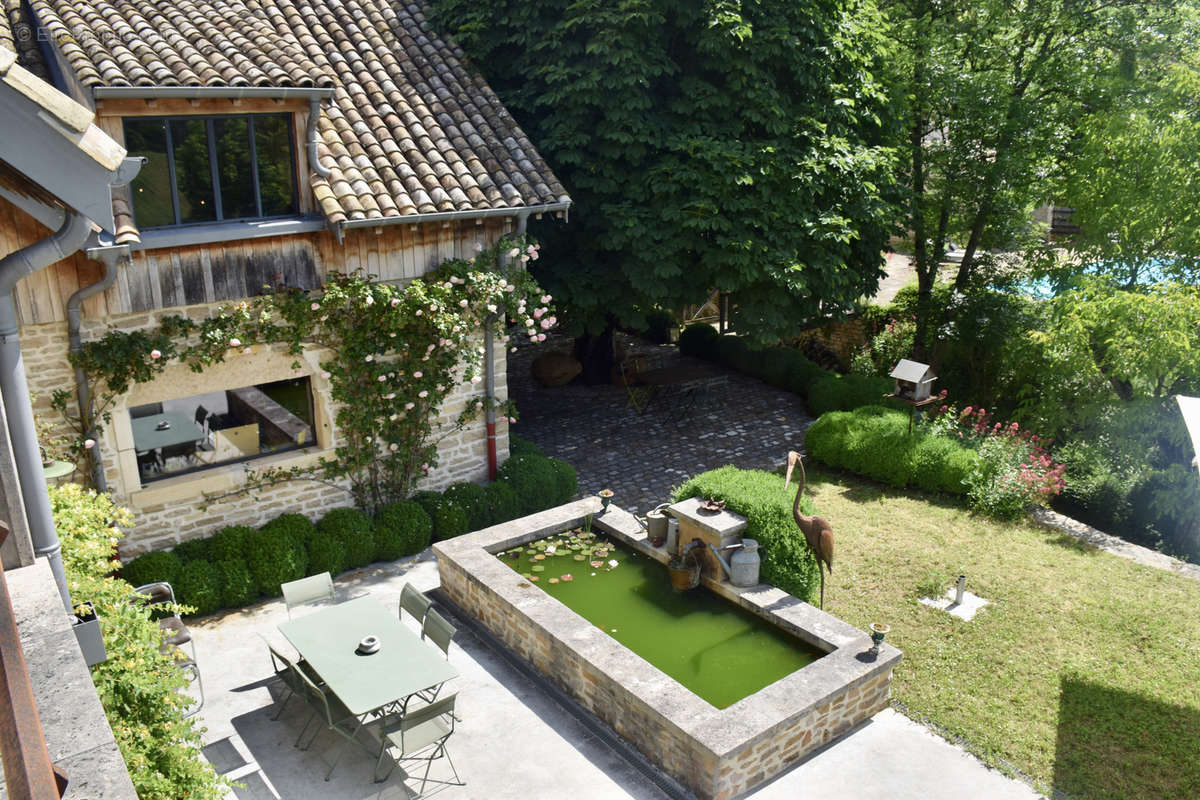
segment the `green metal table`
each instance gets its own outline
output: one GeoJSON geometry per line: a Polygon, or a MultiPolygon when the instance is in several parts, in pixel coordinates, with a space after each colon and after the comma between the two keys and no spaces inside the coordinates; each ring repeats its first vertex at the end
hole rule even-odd
{"type": "Polygon", "coordinates": [[[458,673],[441,652],[404,626],[395,610],[390,611],[370,597],[362,597],[303,616],[280,625],[279,630],[323,680],[350,712],[359,717],[401,702],[412,695],[458,677],[458,673]],[[378,636],[381,643],[380,649],[372,655],[360,655],[356,649],[359,642],[368,635],[378,636]]]}
{"type": "Polygon", "coordinates": [[[204,432],[195,422],[193,417],[185,412],[165,412],[131,420],[132,432],[135,451],[144,452],[189,442],[198,442],[204,439],[204,432]],[[161,430],[156,427],[163,422],[167,422],[170,426],[161,430]]]}

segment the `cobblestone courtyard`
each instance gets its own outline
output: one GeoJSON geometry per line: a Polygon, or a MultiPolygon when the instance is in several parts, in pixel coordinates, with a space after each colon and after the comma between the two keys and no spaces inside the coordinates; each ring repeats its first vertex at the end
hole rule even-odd
{"type": "Polygon", "coordinates": [[[706,366],[723,373],[725,380],[703,391],[689,410],[677,387],[660,391],[642,414],[627,405],[629,394],[623,385],[542,387],[530,376],[530,365],[539,354],[552,351],[571,352],[572,340],[553,336],[544,343],[522,347],[508,361],[508,386],[521,418],[511,431],[537,444],[548,455],[569,461],[578,471],[580,493],[589,494],[608,487],[615,492],[614,503],[641,514],[668,499],[672,489],[692,475],[727,464],[745,468],[776,468],[784,462],[788,449],[802,449],[804,433],[811,422],[799,397],[708,362],[682,357],[674,346],[645,344],[622,337],[621,341],[634,351],[646,353],[648,366],[706,366]]]}

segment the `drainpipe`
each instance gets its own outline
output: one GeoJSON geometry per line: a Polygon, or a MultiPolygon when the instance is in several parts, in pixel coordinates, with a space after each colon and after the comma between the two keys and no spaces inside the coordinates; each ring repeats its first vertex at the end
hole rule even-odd
{"type": "MultiPolygon", "coordinates": [[[[495,397],[495,374],[494,339],[492,327],[497,315],[489,315],[485,329],[485,391],[488,401],[486,412],[486,424],[488,475],[490,481],[496,481],[498,473],[498,459],[496,439],[496,417],[494,405],[495,397]]],[[[525,233],[529,216],[532,211],[524,211],[517,215],[516,235],[519,236],[525,233]]],[[[502,266],[508,263],[507,256],[501,255],[502,266]]]]}
{"type": "Polygon", "coordinates": [[[5,407],[15,462],[36,555],[47,557],[68,614],[73,610],[48,496],[19,342],[17,315],[12,292],[20,279],[68,257],[83,246],[91,231],[91,222],[77,212],[68,210],[62,226],[53,234],[0,259],[0,391],[5,407]]]}
{"type": "MultiPolygon", "coordinates": [[[[82,350],[81,331],[81,305],[83,301],[110,288],[117,278],[117,259],[130,257],[130,247],[126,245],[115,246],[88,248],[87,255],[94,260],[98,260],[103,264],[104,270],[101,280],[78,290],[69,297],[66,305],[69,352],[74,355],[82,350]]],[[[94,420],[90,420],[85,436],[96,442],[88,455],[91,467],[93,485],[98,492],[106,492],[107,488],[103,465],[103,460],[94,420]]],[[[74,372],[76,391],[81,418],[90,407],[90,395],[85,371],[76,365],[74,372]]]]}
{"type": "MultiPolygon", "coordinates": [[[[318,127],[321,99],[320,97],[311,97],[309,101],[309,113],[306,125],[307,158],[309,167],[321,177],[327,179],[332,175],[331,170],[321,164],[317,152],[318,140],[318,127]]],[[[340,242],[340,229],[338,233],[340,242]]]]}

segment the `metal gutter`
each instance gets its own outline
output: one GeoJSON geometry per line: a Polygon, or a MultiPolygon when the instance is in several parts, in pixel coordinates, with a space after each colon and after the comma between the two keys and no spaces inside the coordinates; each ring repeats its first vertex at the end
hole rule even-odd
{"type": "Polygon", "coordinates": [[[36,555],[47,557],[65,607],[69,613],[73,611],[45,480],[18,335],[19,328],[13,292],[19,280],[69,256],[81,248],[91,234],[92,222],[76,211],[69,211],[61,227],[53,234],[0,259],[0,395],[5,405],[14,458],[36,555]]]}
{"type": "Polygon", "coordinates": [[[308,99],[330,99],[334,93],[334,87],[284,87],[236,86],[98,86],[92,88],[92,96],[95,100],[112,99],[308,99]]]}
{"type": "Polygon", "coordinates": [[[306,122],[306,139],[308,167],[320,177],[328,179],[332,174],[330,169],[321,165],[317,152],[318,138],[318,125],[320,114],[320,98],[313,97],[309,100],[310,108],[308,118],[306,122]]]}
{"type": "MultiPolygon", "coordinates": [[[[81,305],[83,301],[110,288],[118,276],[117,260],[130,258],[130,248],[127,244],[103,247],[89,248],[86,252],[89,258],[103,263],[104,270],[101,280],[81,288],[72,294],[66,304],[69,352],[73,354],[82,350],[81,328],[81,305]]],[[[103,465],[103,460],[94,419],[84,435],[96,443],[87,455],[91,467],[93,488],[98,492],[107,492],[107,487],[103,465]]],[[[81,420],[91,406],[86,374],[82,367],[75,366],[73,371],[81,420]]]]}
{"type": "Polygon", "coordinates": [[[349,229],[382,227],[393,225],[418,224],[480,218],[501,217],[519,217],[534,214],[568,212],[572,201],[562,201],[538,206],[523,206],[495,209],[469,210],[420,214],[349,220],[331,224],[340,243],[342,239],[342,231],[349,229]]]}

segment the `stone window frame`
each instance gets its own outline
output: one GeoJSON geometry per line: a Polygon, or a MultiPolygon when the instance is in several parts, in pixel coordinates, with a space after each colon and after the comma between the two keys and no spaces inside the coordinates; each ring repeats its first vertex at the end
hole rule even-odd
{"type": "Polygon", "coordinates": [[[322,348],[310,347],[298,358],[284,351],[283,346],[255,346],[249,354],[231,350],[225,362],[208,366],[199,374],[183,364],[171,364],[153,381],[136,385],[115,403],[111,411],[111,422],[106,431],[106,451],[115,463],[115,489],[134,509],[149,509],[163,504],[199,500],[206,496],[234,490],[243,485],[247,469],[284,468],[315,465],[321,457],[333,458],[336,439],[335,412],[329,380],[322,377],[321,359],[329,355],[322,348]],[[226,390],[307,376],[311,388],[314,442],[312,446],[266,455],[246,461],[235,462],[142,483],[134,446],[129,409],[143,404],[187,398],[199,394],[226,390]],[[299,361],[299,368],[292,368],[295,361],[299,361]]]}

